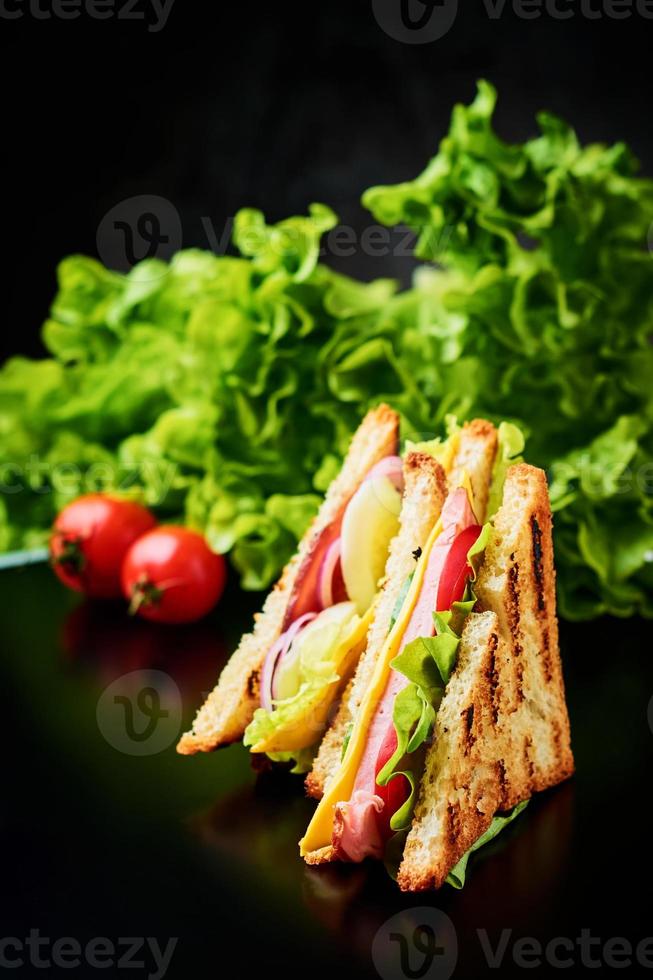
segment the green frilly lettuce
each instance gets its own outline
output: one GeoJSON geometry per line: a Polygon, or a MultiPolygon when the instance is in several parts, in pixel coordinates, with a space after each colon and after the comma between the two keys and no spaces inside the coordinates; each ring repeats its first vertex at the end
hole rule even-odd
{"type": "Polygon", "coordinates": [[[455,106],[449,131],[431,162],[414,181],[367,190],[362,200],[382,224],[407,224],[417,235],[416,255],[432,265],[420,269],[414,289],[423,295],[419,335],[424,368],[415,367],[415,381],[434,392],[435,404],[465,419],[473,414],[516,422],[528,437],[529,461],[548,470],[552,488],[560,610],[567,618],[587,618],[604,613],[653,615],[653,296],[653,181],[637,176],[638,164],[624,144],[582,146],[570,125],[545,111],[537,115],[539,134],[523,143],[506,143],[492,126],[497,92],[483,81],[472,104],[455,106]]]}
{"type": "Polygon", "coordinates": [[[653,261],[648,246],[653,219],[653,182],[637,176],[637,163],[623,144],[582,146],[568,124],[545,112],[537,116],[539,132],[524,143],[506,143],[493,129],[496,92],[484,82],[470,106],[458,105],[437,154],[415,181],[368,190],[363,199],[379,222],[408,224],[417,234],[416,253],[423,261],[412,288],[401,292],[388,278],[364,284],[336,273],[320,261],[320,242],[338,220],[328,206],[313,205],[307,214],[271,225],[253,208],[239,212],[234,227],[235,256],[186,249],[168,263],[147,259],[122,276],[88,257],[70,256],[58,266],[58,291],[43,330],[47,359],[12,358],[0,371],[0,548],[9,549],[41,543],[58,508],[89,488],[119,490],[145,500],[164,518],[182,519],[205,531],[212,547],[229,553],[246,589],[267,588],[293,550],[342,459],[352,433],[368,407],[384,399],[400,411],[405,437],[416,442],[444,433],[447,414],[515,422],[528,438],[530,461],[548,470],[552,491],[560,611],[569,618],[653,612],[653,261]]]}

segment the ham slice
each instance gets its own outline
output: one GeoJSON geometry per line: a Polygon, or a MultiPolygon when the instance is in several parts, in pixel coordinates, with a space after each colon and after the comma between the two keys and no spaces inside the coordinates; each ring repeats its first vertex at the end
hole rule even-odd
{"type": "MultiPolygon", "coordinates": [[[[382,839],[375,817],[383,808],[383,802],[376,793],[376,766],[380,750],[388,734],[388,728],[393,725],[393,711],[395,699],[399,693],[409,682],[405,676],[391,668],[385,689],[374,714],[368,731],[365,748],[359,766],[351,799],[347,802],[337,804],[332,843],[340,860],[361,861],[365,856],[378,857],[383,848],[382,839]],[[374,799],[381,805],[372,804],[374,799]]],[[[470,525],[477,523],[465,489],[461,487],[449,494],[442,511],[442,530],[431,550],[419,595],[399,645],[398,654],[409,643],[419,637],[433,636],[435,632],[433,618],[439,582],[449,550],[457,536],[470,525]]]]}

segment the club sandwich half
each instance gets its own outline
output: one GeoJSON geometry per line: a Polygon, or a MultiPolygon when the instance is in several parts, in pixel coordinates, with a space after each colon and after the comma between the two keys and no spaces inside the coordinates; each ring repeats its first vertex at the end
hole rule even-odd
{"type": "Polygon", "coordinates": [[[476,421],[452,432],[448,440],[407,453],[403,463],[405,488],[398,532],[391,543],[383,587],[374,605],[366,647],[307,778],[307,792],[321,800],[299,848],[308,864],[378,858],[395,865],[400,888],[409,891],[463,884],[468,858],[519,813],[533,793],[555,785],[574,772],[558,642],[550,503],[544,471],[513,460],[522,447],[513,427],[476,421]]]}

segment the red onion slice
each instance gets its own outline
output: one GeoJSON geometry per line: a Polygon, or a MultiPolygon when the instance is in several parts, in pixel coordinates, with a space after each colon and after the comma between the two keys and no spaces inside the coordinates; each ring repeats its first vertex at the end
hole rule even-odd
{"type": "Polygon", "coordinates": [[[403,466],[401,457],[397,456],[387,456],[378,462],[368,473],[365,478],[366,481],[377,477],[385,476],[390,480],[398,491],[403,493],[404,485],[403,466]]]}
{"type": "Polygon", "coordinates": [[[261,706],[268,711],[274,711],[273,699],[274,679],[276,671],[282,659],[287,653],[298,632],[306,625],[316,617],[317,613],[307,613],[295,620],[289,628],[275,642],[270,648],[266,656],[261,673],[260,690],[260,696],[261,706]]]}
{"type": "MultiPolygon", "coordinates": [[[[335,592],[335,579],[341,557],[341,539],[339,536],[329,547],[324,558],[320,571],[318,583],[318,596],[321,604],[321,608],[325,609],[335,604],[336,601],[342,601],[341,596],[336,597],[335,592]]],[[[339,590],[341,593],[344,588],[344,582],[339,590]]],[[[340,571],[340,579],[343,577],[340,571]]]]}

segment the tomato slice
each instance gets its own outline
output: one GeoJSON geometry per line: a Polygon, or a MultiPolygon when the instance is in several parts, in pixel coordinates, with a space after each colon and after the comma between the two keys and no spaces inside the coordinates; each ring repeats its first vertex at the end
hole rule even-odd
{"type": "MultiPolygon", "coordinates": [[[[409,797],[411,789],[408,779],[403,774],[393,777],[385,786],[375,785],[375,793],[380,797],[384,804],[383,808],[376,816],[378,828],[384,840],[389,839],[394,832],[390,827],[390,821],[392,817],[401,807],[409,797]]],[[[397,749],[397,737],[395,728],[393,723],[388,726],[387,733],[379,751],[375,768],[375,778],[397,749]]]]}
{"type": "Polygon", "coordinates": [[[467,582],[473,571],[471,567],[467,562],[467,554],[479,536],[482,529],[481,525],[474,524],[467,527],[455,538],[444,563],[438,586],[435,609],[439,612],[449,610],[454,603],[460,601],[463,597],[467,582]]]}

